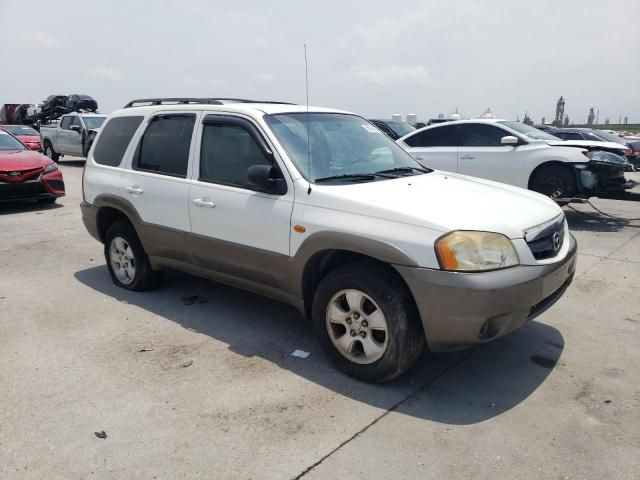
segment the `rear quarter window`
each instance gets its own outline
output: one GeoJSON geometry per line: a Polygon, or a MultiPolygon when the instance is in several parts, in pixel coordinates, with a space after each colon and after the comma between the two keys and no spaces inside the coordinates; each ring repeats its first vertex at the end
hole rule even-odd
{"type": "Polygon", "coordinates": [[[122,160],[124,154],[134,134],[144,118],[143,116],[128,116],[126,117],[117,117],[108,121],[102,131],[98,142],[94,150],[93,158],[96,163],[109,166],[119,166],[122,160]]]}

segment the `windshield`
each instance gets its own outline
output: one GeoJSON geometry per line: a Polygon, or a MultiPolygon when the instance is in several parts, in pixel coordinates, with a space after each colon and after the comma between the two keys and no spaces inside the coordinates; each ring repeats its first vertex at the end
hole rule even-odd
{"type": "Polygon", "coordinates": [[[39,133],[33,129],[29,127],[23,126],[19,126],[9,125],[0,127],[4,130],[14,135],[19,136],[39,136],[39,133]]]}
{"type": "Polygon", "coordinates": [[[106,117],[92,116],[84,116],[82,117],[87,128],[87,129],[91,129],[100,128],[104,121],[105,121],[106,117]]]}
{"type": "Polygon", "coordinates": [[[402,137],[410,133],[416,129],[411,125],[407,123],[403,122],[386,122],[389,127],[400,137],[402,137]]]}
{"type": "Polygon", "coordinates": [[[501,121],[497,123],[499,123],[526,136],[531,139],[536,140],[544,140],[557,141],[561,139],[536,128],[519,122],[513,121],[501,121]]]}
{"type": "Polygon", "coordinates": [[[593,132],[596,136],[606,141],[614,142],[618,143],[622,143],[624,141],[618,135],[614,134],[604,131],[597,130],[593,132]]]}
{"type": "Polygon", "coordinates": [[[0,129],[0,151],[13,150],[23,150],[27,148],[24,145],[12,136],[0,129]]]}
{"type": "Polygon", "coordinates": [[[308,180],[314,182],[319,179],[352,175],[361,177],[362,181],[382,180],[390,175],[369,177],[379,172],[395,169],[420,169],[413,174],[423,173],[425,169],[377,128],[362,118],[354,115],[327,113],[290,113],[264,116],[266,121],[287,152],[301,174],[308,180]],[[310,143],[307,150],[307,138],[310,143]]]}

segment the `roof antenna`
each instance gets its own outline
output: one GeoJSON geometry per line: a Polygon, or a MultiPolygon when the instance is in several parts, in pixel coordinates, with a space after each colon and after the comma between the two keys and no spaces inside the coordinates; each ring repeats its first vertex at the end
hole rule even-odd
{"type": "Polygon", "coordinates": [[[310,142],[309,119],[309,98],[308,75],[307,48],[306,42],[304,45],[305,72],[305,79],[306,101],[306,117],[305,115],[307,134],[307,150],[308,172],[309,177],[308,178],[309,185],[308,186],[308,196],[311,192],[311,171],[310,148],[310,142]]]}

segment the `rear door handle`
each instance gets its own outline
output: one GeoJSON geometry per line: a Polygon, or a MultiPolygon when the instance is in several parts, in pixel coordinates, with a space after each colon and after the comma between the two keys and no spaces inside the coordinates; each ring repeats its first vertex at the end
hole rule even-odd
{"type": "Polygon", "coordinates": [[[144,191],[143,190],[139,185],[133,185],[135,186],[130,186],[126,187],[126,191],[129,193],[133,195],[139,195],[143,194],[144,191]]]}
{"type": "Polygon", "coordinates": [[[197,198],[193,200],[193,204],[199,207],[202,207],[215,208],[215,203],[211,201],[207,198],[197,198]]]}
{"type": "Polygon", "coordinates": [[[461,157],[459,157],[463,160],[468,160],[475,159],[476,157],[469,155],[465,155],[461,157]]]}

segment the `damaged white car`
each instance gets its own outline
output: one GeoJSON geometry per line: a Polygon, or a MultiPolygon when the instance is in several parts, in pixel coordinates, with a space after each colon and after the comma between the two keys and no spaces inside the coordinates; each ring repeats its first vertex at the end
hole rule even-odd
{"type": "Polygon", "coordinates": [[[399,139],[397,143],[425,167],[479,177],[533,190],[565,202],[575,198],[622,192],[629,187],[623,174],[629,167],[629,163],[624,157],[625,146],[613,142],[565,141],[535,128],[515,121],[493,119],[454,121],[417,130],[399,139]]]}

